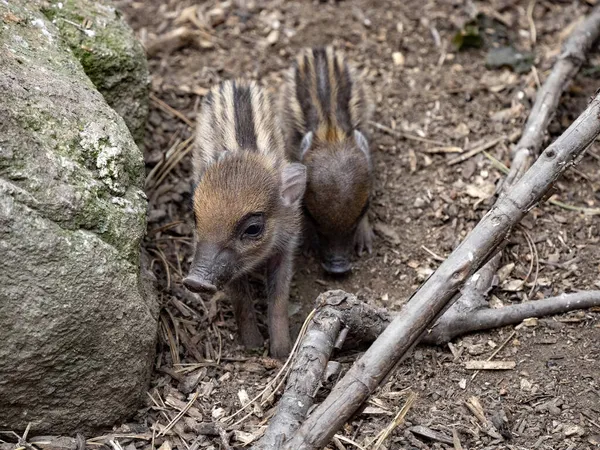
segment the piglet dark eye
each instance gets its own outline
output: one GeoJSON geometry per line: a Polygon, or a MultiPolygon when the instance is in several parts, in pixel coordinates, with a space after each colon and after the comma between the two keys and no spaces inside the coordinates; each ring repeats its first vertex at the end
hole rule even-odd
{"type": "Polygon", "coordinates": [[[263,214],[254,214],[247,218],[243,223],[241,238],[244,239],[258,239],[263,235],[264,231],[264,218],[263,214]]]}
{"type": "Polygon", "coordinates": [[[262,234],[263,230],[263,226],[259,224],[252,224],[246,228],[245,233],[244,231],[244,236],[248,237],[253,238],[259,237],[262,234]]]}

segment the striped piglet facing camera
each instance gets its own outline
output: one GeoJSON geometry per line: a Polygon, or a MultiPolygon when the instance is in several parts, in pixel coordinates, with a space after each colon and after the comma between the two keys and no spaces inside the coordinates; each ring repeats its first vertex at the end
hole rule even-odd
{"type": "Polygon", "coordinates": [[[269,308],[269,329],[271,354],[275,357],[286,357],[291,347],[287,309],[294,254],[300,234],[300,207],[306,184],[306,170],[302,164],[287,162],[282,134],[274,115],[272,102],[267,92],[255,83],[243,81],[227,81],[213,88],[204,99],[198,124],[193,159],[195,188],[193,195],[193,209],[195,221],[195,254],[189,274],[183,283],[187,288],[197,293],[212,293],[226,288],[232,301],[242,341],[248,347],[259,347],[263,342],[257,324],[245,275],[261,266],[266,266],[269,308]]]}

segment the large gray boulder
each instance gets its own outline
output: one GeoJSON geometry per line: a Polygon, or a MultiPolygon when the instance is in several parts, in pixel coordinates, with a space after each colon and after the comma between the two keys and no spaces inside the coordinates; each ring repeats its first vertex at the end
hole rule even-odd
{"type": "Polygon", "coordinates": [[[42,11],[42,3],[32,0],[0,1],[0,429],[22,430],[31,422],[33,432],[69,433],[106,427],[135,413],[147,387],[154,354],[158,307],[147,278],[140,269],[140,243],[145,231],[147,201],[142,189],[144,174],[143,158],[122,118],[106,103],[55,26],[42,11]]]}

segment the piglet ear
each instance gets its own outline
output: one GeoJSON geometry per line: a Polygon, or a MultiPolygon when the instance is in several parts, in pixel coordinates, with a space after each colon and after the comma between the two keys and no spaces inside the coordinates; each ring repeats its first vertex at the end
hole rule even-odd
{"type": "Polygon", "coordinates": [[[303,138],[300,145],[300,160],[303,160],[306,153],[310,148],[312,144],[313,138],[313,132],[311,131],[306,134],[303,138]]]}
{"type": "Polygon", "coordinates": [[[371,164],[371,156],[368,142],[364,134],[357,130],[354,130],[354,135],[356,143],[358,147],[365,155],[369,164],[370,167],[371,164]]]}
{"type": "Polygon", "coordinates": [[[282,173],[281,196],[286,206],[289,206],[300,201],[304,194],[306,186],[306,167],[299,163],[291,163],[284,168],[282,173]]]}

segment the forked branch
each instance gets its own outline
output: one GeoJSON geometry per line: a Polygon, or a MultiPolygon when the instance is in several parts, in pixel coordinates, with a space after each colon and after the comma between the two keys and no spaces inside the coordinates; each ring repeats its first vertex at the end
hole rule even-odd
{"type": "MultiPolygon", "coordinates": [[[[565,42],[561,53],[547,79],[537,93],[535,102],[530,113],[519,141],[512,150],[512,161],[510,170],[499,192],[504,192],[517,181],[530,166],[532,161],[542,147],[549,123],[555,114],[562,94],[580,68],[593,44],[600,35],[600,4],[598,4],[584,21],[571,34],[565,42]]],[[[467,282],[463,289],[459,298],[438,321],[435,328],[436,342],[443,343],[442,337],[461,335],[460,328],[464,328],[466,323],[473,318],[472,313],[487,304],[487,294],[491,288],[493,278],[500,265],[502,253],[499,253],[479,270],[476,282],[467,282]],[[454,328],[460,323],[459,329],[454,328]]]]}
{"type": "Polygon", "coordinates": [[[405,353],[416,344],[425,331],[440,315],[455,296],[462,285],[484,264],[494,255],[514,227],[540,200],[557,179],[591,143],[600,134],[600,100],[597,95],[582,114],[553,144],[548,147],[533,165],[496,203],[473,230],[409,300],[400,313],[359,360],[354,364],[326,398],[281,448],[289,450],[306,450],[323,448],[333,435],[354,413],[405,353]]]}

